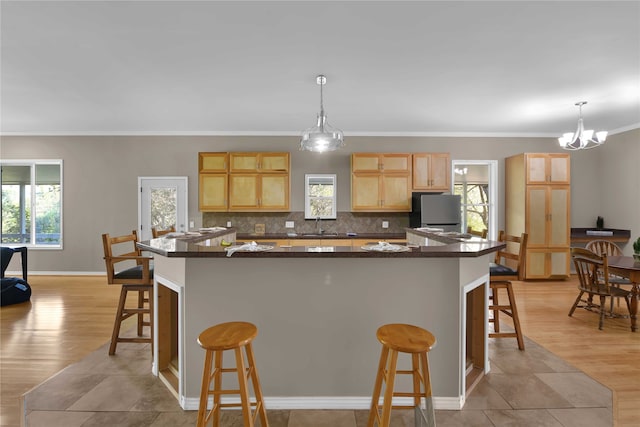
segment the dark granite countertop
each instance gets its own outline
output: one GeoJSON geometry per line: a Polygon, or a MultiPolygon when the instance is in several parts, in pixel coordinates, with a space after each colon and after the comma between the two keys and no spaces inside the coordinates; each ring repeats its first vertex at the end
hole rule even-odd
{"type": "MultiPolygon", "coordinates": [[[[231,259],[239,257],[248,258],[414,258],[437,257],[450,257],[457,258],[482,256],[496,251],[505,247],[503,243],[485,240],[459,242],[434,246],[427,246],[413,247],[403,252],[384,252],[364,250],[360,247],[342,246],[315,246],[275,247],[270,250],[259,252],[235,252],[231,259]]],[[[160,238],[138,243],[138,247],[145,251],[168,257],[199,258],[225,258],[227,254],[224,247],[218,246],[207,246],[208,240],[195,243],[178,239],[166,239],[160,238]]]]}
{"type": "Polygon", "coordinates": [[[345,233],[332,233],[316,234],[300,233],[296,234],[280,233],[267,233],[263,234],[245,233],[237,233],[236,238],[238,240],[275,240],[298,239],[307,239],[311,240],[324,239],[370,239],[374,240],[389,239],[405,239],[405,233],[358,233],[355,235],[348,235],[345,233]]]}

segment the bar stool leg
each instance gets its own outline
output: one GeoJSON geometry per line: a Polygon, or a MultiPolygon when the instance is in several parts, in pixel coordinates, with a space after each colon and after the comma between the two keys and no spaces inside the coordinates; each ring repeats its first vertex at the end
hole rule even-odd
{"type": "Polygon", "coordinates": [[[414,353],[411,355],[412,359],[412,372],[413,386],[414,402],[414,406],[419,406],[421,402],[421,382],[420,369],[419,354],[414,353]]]}
{"type": "MultiPolygon", "coordinates": [[[[143,335],[144,318],[144,313],[140,311],[137,315],[137,333],[138,337],[143,335]]],[[[141,310],[142,309],[144,308],[145,292],[146,291],[140,290],[137,292],[138,296],[137,308],[141,310]]]]}
{"type": "Polygon", "coordinates": [[[243,420],[245,427],[253,427],[253,420],[251,414],[251,408],[249,398],[246,370],[246,366],[244,361],[244,357],[242,353],[242,349],[239,347],[235,349],[236,363],[242,410],[243,420]]]}
{"type": "Polygon", "coordinates": [[[211,381],[212,351],[207,351],[205,356],[205,360],[203,374],[199,408],[198,412],[197,425],[199,427],[205,426],[209,419],[206,415],[207,415],[207,407],[210,383],[211,381]]]}
{"type": "Polygon", "coordinates": [[[367,427],[373,427],[377,418],[379,417],[378,410],[378,404],[380,396],[383,378],[386,367],[389,348],[383,345],[380,358],[379,365],[373,392],[369,418],[368,420],[367,427]]]}
{"type": "Polygon", "coordinates": [[[268,426],[268,421],[261,388],[258,375],[251,343],[248,343],[245,347],[246,354],[247,356],[247,360],[251,370],[250,374],[255,396],[256,400],[256,410],[258,413],[260,418],[261,426],[265,427],[268,426]]]}
{"type": "Polygon", "coordinates": [[[121,291],[117,311],[113,329],[111,342],[109,350],[109,355],[114,355],[115,353],[119,335],[121,326],[122,318],[123,313],[126,302],[127,294],[127,289],[125,285],[121,285],[121,291]]]}
{"type": "Polygon", "coordinates": [[[223,362],[223,351],[215,351],[214,378],[213,409],[212,407],[213,425],[214,427],[218,427],[221,413],[221,397],[220,393],[214,391],[220,391],[222,384],[223,362]]]}
{"type": "MultiPolygon", "coordinates": [[[[499,316],[500,310],[498,309],[494,309],[493,311],[493,315],[494,331],[497,333],[501,332],[500,331],[499,316]]],[[[492,292],[493,304],[493,305],[498,306],[499,304],[499,291],[497,287],[491,287],[492,292]]]]}
{"type": "Polygon", "coordinates": [[[396,374],[398,353],[396,350],[390,349],[390,358],[385,380],[385,390],[380,427],[389,427],[394,389],[395,379],[396,374]]]}
{"type": "Polygon", "coordinates": [[[511,312],[517,339],[518,347],[520,350],[524,350],[524,343],[523,336],[521,330],[517,308],[514,294],[511,281],[507,286],[507,290],[509,301],[511,308],[511,312]]]}

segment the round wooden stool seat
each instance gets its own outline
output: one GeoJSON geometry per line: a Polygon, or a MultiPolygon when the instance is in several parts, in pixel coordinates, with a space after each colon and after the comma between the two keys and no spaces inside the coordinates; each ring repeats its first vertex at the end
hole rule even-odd
{"type": "Polygon", "coordinates": [[[256,326],[247,322],[229,322],[227,323],[219,324],[211,327],[203,331],[199,336],[197,341],[200,346],[206,350],[221,351],[228,350],[247,345],[257,336],[258,330],[256,326]]]}
{"type": "Polygon", "coordinates": [[[380,327],[377,331],[377,338],[382,344],[394,350],[405,353],[420,353],[430,351],[436,342],[435,336],[425,329],[416,326],[405,324],[389,324],[380,327]]]}
{"type": "Polygon", "coordinates": [[[209,327],[201,333],[196,341],[206,351],[197,423],[197,427],[205,427],[211,420],[214,426],[219,426],[221,409],[231,407],[241,407],[244,427],[253,427],[259,417],[261,427],[268,427],[267,416],[252,347],[252,341],[259,334],[256,326],[247,322],[228,322],[209,327]],[[223,388],[223,373],[236,373],[238,387],[234,389],[223,388]],[[235,358],[235,367],[223,367],[223,352],[227,350],[233,350],[235,358]],[[222,395],[237,394],[241,398],[239,403],[222,401],[222,395]],[[250,390],[251,386],[255,395],[255,399],[250,398],[250,390]],[[209,397],[212,397],[212,407],[208,412],[209,397]]]}
{"type": "Polygon", "coordinates": [[[390,427],[391,409],[412,409],[422,405],[423,398],[429,413],[428,418],[434,421],[433,407],[431,401],[432,394],[427,354],[435,345],[436,339],[432,333],[422,328],[413,325],[403,324],[387,324],[378,328],[376,336],[382,345],[382,350],[378,368],[367,426],[374,427],[376,424],[381,427],[390,427]],[[412,376],[413,391],[409,392],[394,392],[396,374],[406,374],[412,376]],[[411,370],[398,370],[397,366],[399,353],[411,354],[411,370]],[[412,398],[412,405],[393,405],[393,397],[412,398]],[[384,384],[384,392],[382,406],[379,402],[384,384]]]}

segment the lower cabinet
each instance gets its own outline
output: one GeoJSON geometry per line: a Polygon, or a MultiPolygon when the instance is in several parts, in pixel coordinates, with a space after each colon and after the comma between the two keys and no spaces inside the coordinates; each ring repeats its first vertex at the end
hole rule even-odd
{"type": "Polygon", "coordinates": [[[542,249],[536,249],[528,248],[526,254],[526,259],[525,274],[527,279],[542,279],[565,278],[570,275],[570,250],[563,248],[554,249],[550,248],[542,249]]]}

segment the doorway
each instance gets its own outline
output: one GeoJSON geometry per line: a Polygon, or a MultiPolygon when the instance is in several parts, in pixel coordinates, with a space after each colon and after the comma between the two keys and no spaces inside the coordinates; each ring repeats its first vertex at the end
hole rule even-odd
{"type": "Polygon", "coordinates": [[[155,227],[163,230],[175,225],[176,231],[187,232],[188,205],[187,194],[188,177],[138,177],[139,192],[138,203],[138,232],[141,240],[148,240],[152,238],[151,228],[155,227]]]}
{"type": "Polygon", "coordinates": [[[462,229],[466,231],[470,227],[478,231],[487,230],[487,239],[494,240],[498,239],[497,222],[497,208],[498,204],[497,185],[497,160],[452,160],[452,171],[453,193],[461,196],[462,214],[462,229]]]}

